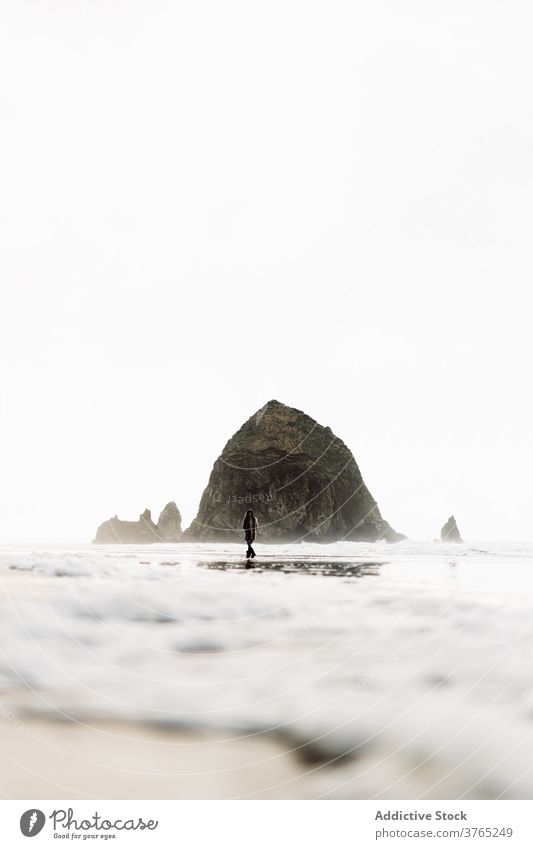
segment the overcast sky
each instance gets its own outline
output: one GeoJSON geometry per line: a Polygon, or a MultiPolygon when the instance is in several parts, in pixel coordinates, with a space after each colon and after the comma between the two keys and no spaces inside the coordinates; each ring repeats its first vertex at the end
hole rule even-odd
{"type": "Polygon", "coordinates": [[[410,537],[433,538],[453,511],[466,538],[533,538],[532,382],[533,12],[530,2],[412,2],[308,2],[164,2],[125,0],[3,0],[0,6],[1,422],[0,539],[4,541],[90,541],[98,523],[112,515],[134,519],[148,505],[156,516],[167,500],[176,500],[187,525],[193,517],[215,458],[240,424],[272,397],[296,407],[332,428],[351,448],[385,518],[410,537]]]}

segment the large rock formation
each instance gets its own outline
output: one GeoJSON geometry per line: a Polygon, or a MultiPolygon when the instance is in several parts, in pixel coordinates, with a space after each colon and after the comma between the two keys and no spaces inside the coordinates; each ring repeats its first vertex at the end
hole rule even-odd
{"type": "Polygon", "coordinates": [[[229,441],[215,463],[201,501],[197,516],[184,535],[184,539],[236,541],[242,539],[243,514],[248,507],[254,508],[259,525],[259,539],[272,542],[299,541],[329,542],[339,540],[396,541],[405,537],[396,533],[382,517],[375,501],[365,485],[355,459],[347,446],[327,428],[320,425],[306,414],[273,400],[251,417],[229,441]]]}
{"type": "Polygon", "coordinates": [[[457,525],[455,517],[452,514],[441,529],[441,540],[445,542],[453,542],[462,543],[463,541],[457,525]]]}
{"type": "Polygon", "coordinates": [[[157,525],[153,522],[150,510],[146,509],[140,516],[138,521],[127,521],[121,520],[116,516],[106,521],[98,527],[95,538],[93,542],[100,544],[112,544],[116,543],[129,544],[140,544],[170,541],[177,542],[181,537],[181,517],[175,502],[171,502],[166,505],[159,518],[157,525]]]}

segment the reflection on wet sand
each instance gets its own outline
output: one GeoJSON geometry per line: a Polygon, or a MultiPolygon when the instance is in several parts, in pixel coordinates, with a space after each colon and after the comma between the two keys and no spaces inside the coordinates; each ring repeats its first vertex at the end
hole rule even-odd
{"type": "Polygon", "coordinates": [[[265,571],[274,571],[293,574],[299,573],[310,575],[319,575],[341,577],[360,577],[372,575],[379,575],[379,567],[385,565],[386,561],[349,561],[335,560],[325,561],[321,559],[303,559],[299,560],[278,558],[271,560],[264,560],[252,562],[246,562],[226,560],[212,561],[200,561],[198,565],[210,569],[240,571],[253,570],[258,573],[265,571]]]}

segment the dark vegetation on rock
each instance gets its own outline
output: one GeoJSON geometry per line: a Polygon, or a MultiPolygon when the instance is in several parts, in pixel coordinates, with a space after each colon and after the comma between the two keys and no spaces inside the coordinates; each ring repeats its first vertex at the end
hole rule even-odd
{"type": "Polygon", "coordinates": [[[452,515],[443,526],[441,530],[441,540],[445,542],[454,542],[461,543],[463,540],[459,531],[455,517],[452,515]]]}
{"type": "Polygon", "coordinates": [[[93,542],[101,544],[133,544],[163,542],[178,542],[182,535],[180,514],[175,502],[169,502],[162,511],[157,524],[153,522],[150,510],[146,509],[140,516],[138,521],[128,521],[120,520],[116,516],[106,521],[98,527],[95,538],[93,542]]]}
{"type": "Polygon", "coordinates": [[[323,427],[303,412],[272,400],[248,420],[229,441],[214,465],[196,517],[182,539],[206,541],[237,541],[243,538],[242,525],[244,512],[249,506],[255,511],[259,525],[259,540],[268,542],[361,540],[367,541],[404,539],[382,517],[375,501],[366,486],[351,451],[328,427],[323,427]]]}

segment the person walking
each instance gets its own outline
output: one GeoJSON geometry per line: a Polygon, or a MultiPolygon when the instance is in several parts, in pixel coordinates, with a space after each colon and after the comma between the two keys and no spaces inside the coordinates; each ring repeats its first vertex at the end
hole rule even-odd
{"type": "Polygon", "coordinates": [[[257,520],[252,509],[248,509],[244,517],[243,526],[245,533],[245,541],[248,545],[246,556],[247,559],[256,557],[255,552],[252,546],[252,543],[255,539],[258,525],[257,520]]]}

